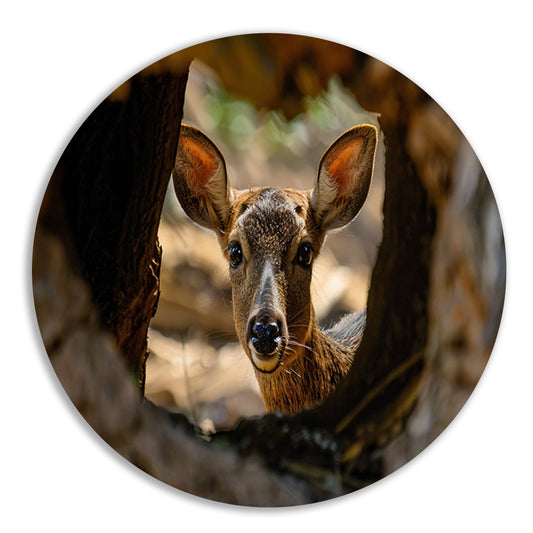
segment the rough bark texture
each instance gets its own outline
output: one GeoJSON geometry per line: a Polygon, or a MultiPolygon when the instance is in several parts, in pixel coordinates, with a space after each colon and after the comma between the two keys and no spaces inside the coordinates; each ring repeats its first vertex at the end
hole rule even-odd
{"type": "Polygon", "coordinates": [[[141,72],[100,105],[78,131],[59,162],[43,202],[34,247],[34,298],[43,340],[58,377],[81,414],[112,447],[146,472],[179,489],[212,499],[246,505],[291,505],[325,499],[362,487],[400,466],[436,437],[459,410],[483,370],[494,341],[501,312],[505,271],[501,228],[490,188],[466,141],[446,114],[409,80],[383,64],[347,48],[320,41],[286,36],[249,36],[233,42],[223,40],[189,50],[141,72]],[[367,329],[351,372],[329,400],[318,408],[289,417],[274,415],[243,421],[235,431],[216,435],[211,443],[203,442],[185,420],[139,401],[138,388],[143,385],[148,322],[158,301],[160,252],[156,239],[163,198],[175,156],[186,79],[182,64],[195,55],[219,69],[222,81],[259,105],[284,109],[288,116],[300,111],[301,96],[318,92],[335,71],[366,109],[381,113],[380,121],[387,143],[386,187],[383,240],[371,281],[367,329]],[[269,82],[261,83],[254,68],[266,62],[269,82]],[[454,405],[450,411],[442,407],[443,390],[454,405]],[[474,365],[457,353],[475,352],[474,365]],[[457,291],[465,293],[466,303],[452,296],[457,291]],[[233,50],[240,61],[231,61],[227,52],[233,50]],[[432,424],[424,427],[429,408],[432,424]],[[484,260],[492,267],[487,274],[484,260]]]}
{"type": "Polygon", "coordinates": [[[155,310],[159,294],[159,276],[161,250],[156,236],[164,197],[176,149],[187,75],[177,75],[170,72],[155,74],[145,72],[133,77],[99,105],[78,130],[61,157],[51,179],[40,215],[39,224],[47,225],[63,235],[89,286],[103,326],[112,334],[130,370],[136,377],[142,390],[144,383],[144,371],[147,354],[146,341],[149,322],[155,310]]]}

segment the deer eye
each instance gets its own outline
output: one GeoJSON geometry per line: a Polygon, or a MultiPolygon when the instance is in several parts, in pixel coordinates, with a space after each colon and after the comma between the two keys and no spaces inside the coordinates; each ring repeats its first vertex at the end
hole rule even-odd
{"type": "Polygon", "coordinates": [[[297,257],[297,261],[301,266],[306,267],[310,266],[312,259],[312,249],[310,244],[304,243],[299,246],[297,257]]]}
{"type": "Polygon", "coordinates": [[[241,247],[238,242],[231,242],[228,248],[229,252],[230,265],[234,268],[238,267],[242,263],[243,255],[241,247]]]}

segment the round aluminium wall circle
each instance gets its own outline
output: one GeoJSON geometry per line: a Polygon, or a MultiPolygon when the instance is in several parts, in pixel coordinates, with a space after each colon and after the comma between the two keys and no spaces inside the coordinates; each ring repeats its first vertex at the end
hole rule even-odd
{"type": "Polygon", "coordinates": [[[111,93],[87,118],[62,154],[45,193],[35,234],[33,264],[34,301],[43,342],[59,380],[81,415],[109,445],[145,472],[177,488],[213,500],[251,506],[286,506],[325,500],[365,487],[400,467],[429,445],[456,416],[482,375],[497,334],[505,291],[505,253],[501,223],[490,184],[468,141],[443,109],[412,81],[373,57],[328,41],[295,35],[255,34],[217,39],[177,52],[143,69],[111,93]]]}

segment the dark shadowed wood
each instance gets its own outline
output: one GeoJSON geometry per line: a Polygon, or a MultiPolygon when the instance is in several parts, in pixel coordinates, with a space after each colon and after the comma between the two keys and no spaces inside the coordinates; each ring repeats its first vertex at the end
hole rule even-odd
{"type": "Polygon", "coordinates": [[[156,236],[164,198],[176,149],[187,74],[143,72],[133,77],[96,108],[76,133],[61,157],[52,177],[41,211],[39,223],[52,224],[68,239],[73,257],[90,286],[103,325],[115,338],[120,352],[143,389],[144,371],[147,354],[146,342],[148,326],[156,307],[159,293],[159,276],[161,250],[156,236]]]}

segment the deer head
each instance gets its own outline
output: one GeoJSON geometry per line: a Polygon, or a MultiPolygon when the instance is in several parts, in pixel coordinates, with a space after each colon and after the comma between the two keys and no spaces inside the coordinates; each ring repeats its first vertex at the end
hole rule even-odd
{"type": "Polygon", "coordinates": [[[229,187],[224,159],[215,145],[197,129],[182,124],[173,178],[176,194],[186,214],[196,223],[213,231],[229,264],[236,332],[242,346],[259,376],[272,375],[298,358],[309,356],[305,353],[317,324],[311,300],[311,283],[313,263],[319,253],[327,232],[346,225],[357,215],[367,196],[372,175],[377,138],[377,129],[370,125],[361,125],[349,130],[336,140],[322,157],[313,190],[302,191],[286,188],[255,188],[239,191],[229,187]]]}

